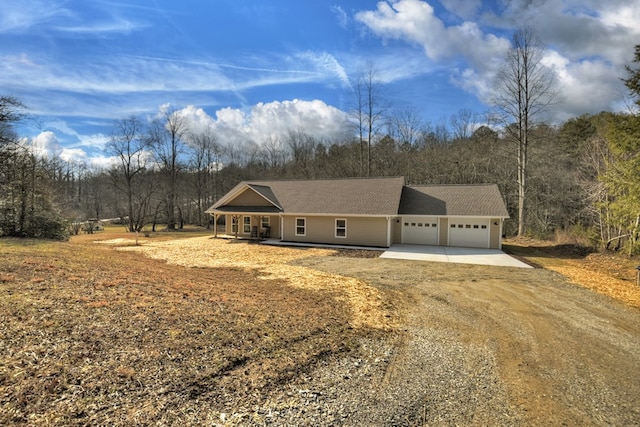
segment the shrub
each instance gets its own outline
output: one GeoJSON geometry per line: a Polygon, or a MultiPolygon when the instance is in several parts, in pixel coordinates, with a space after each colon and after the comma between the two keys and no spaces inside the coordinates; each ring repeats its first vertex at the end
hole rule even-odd
{"type": "Polygon", "coordinates": [[[35,214],[31,219],[28,229],[26,231],[27,237],[42,238],[56,240],[68,240],[69,234],[66,222],[62,217],[55,213],[51,212],[48,216],[39,214],[35,214]]]}

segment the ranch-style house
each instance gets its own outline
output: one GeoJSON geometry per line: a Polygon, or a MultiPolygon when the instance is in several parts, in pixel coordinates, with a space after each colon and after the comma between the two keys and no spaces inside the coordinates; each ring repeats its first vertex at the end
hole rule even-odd
{"type": "Polygon", "coordinates": [[[225,234],[242,238],[267,238],[290,242],[381,247],[389,247],[393,244],[416,244],[501,249],[503,221],[509,217],[503,199],[497,186],[493,184],[407,186],[404,177],[254,181],[242,181],[206,211],[212,215],[216,224],[220,216],[225,215],[225,234]]]}

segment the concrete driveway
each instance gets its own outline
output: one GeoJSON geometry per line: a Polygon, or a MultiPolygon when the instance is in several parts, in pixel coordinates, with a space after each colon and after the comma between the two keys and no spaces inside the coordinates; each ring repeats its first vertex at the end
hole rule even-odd
{"type": "Polygon", "coordinates": [[[397,244],[392,246],[381,255],[380,258],[412,260],[472,264],[501,266],[527,268],[532,268],[531,266],[512,257],[500,250],[492,249],[466,248],[438,246],[416,245],[397,244]]]}

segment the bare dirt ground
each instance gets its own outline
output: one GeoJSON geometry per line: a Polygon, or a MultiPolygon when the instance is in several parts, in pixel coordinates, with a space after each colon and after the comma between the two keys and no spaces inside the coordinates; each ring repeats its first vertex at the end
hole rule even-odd
{"type": "Polygon", "coordinates": [[[640,362],[640,311],[571,284],[560,275],[543,269],[492,268],[483,266],[424,263],[381,259],[347,262],[337,258],[316,258],[303,261],[315,268],[357,277],[380,288],[401,293],[407,300],[404,306],[405,334],[389,367],[390,383],[401,382],[405,390],[422,389],[424,393],[416,392],[414,406],[424,405],[424,416],[412,419],[416,424],[507,425],[637,425],[640,421],[640,383],[636,372],[640,362]],[[426,358],[421,347],[433,339],[444,346],[441,351],[426,358]],[[430,374],[439,372],[443,363],[454,370],[438,381],[430,374]]]}
{"type": "Polygon", "coordinates": [[[201,237],[185,239],[151,238],[137,246],[127,236],[101,235],[106,244],[91,243],[96,237],[79,237],[68,244],[0,241],[0,398],[0,425],[392,425],[640,425],[640,311],[635,305],[635,284],[626,276],[613,276],[606,267],[597,271],[614,285],[598,284],[596,292],[570,282],[607,263],[555,248],[521,246],[512,250],[536,265],[555,264],[556,271],[378,259],[369,252],[267,247],[201,237]],[[575,271],[571,281],[557,271],[575,271]]]}

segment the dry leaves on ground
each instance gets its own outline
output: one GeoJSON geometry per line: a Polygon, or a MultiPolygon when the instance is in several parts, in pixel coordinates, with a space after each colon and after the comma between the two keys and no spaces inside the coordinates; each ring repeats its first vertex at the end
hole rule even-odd
{"type": "Polygon", "coordinates": [[[636,267],[639,261],[618,254],[606,253],[592,253],[588,249],[569,244],[558,245],[547,241],[535,241],[520,238],[506,241],[509,251],[525,258],[535,264],[563,275],[572,283],[592,290],[598,293],[608,296],[631,306],[640,308],[640,287],[636,283],[636,267]]]}
{"type": "MultiPolygon", "coordinates": [[[[323,278],[326,288],[308,290],[268,274],[270,267],[244,268],[229,260],[223,262],[225,249],[237,246],[254,253],[259,247],[247,244],[210,246],[207,239],[194,238],[195,247],[185,241],[182,258],[195,260],[206,247],[221,257],[217,268],[186,268],[150,258],[141,253],[115,252],[119,246],[132,244],[124,235],[100,234],[101,240],[113,239],[114,246],[93,244],[87,237],[64,242],[0,239],[0,364],[0,425],[216,425],[222,413],[238,411],[251,414],[251,408],[263,404],[264,398],[294,378],[303,378],[309,371],[349,354],[358,354],[358,338],[384,335],[366,328],[353,329],[353,309],[335,299],[348,297],[328,280],[340,281],[340,276],[323,278]]],[[[305,252],[275,248],[264,248],[295,257],[305,252]]],[[[241,253],[231,251],[227,256],[239,257],[241,253]]],[[[150,240],[160,243],[164,236],[150,240]]]]}
{"type": "Polygon", "coordinates": [[[210,237],[194,237],[194,238],[157,242],[146,242],[138,246],[132,246],[120,239],[100,242],[116,244],[121,251],[139,251],[151,258],[165,260],[169,263],[188,267],[211,268],[239,268],[257,271],[261,280],[283,280],[291,286],[309,290],[328,290],[336,293],[336,299],[346,301],[352,310],[351,326],[356,328],[363,327],[390,330],[396,326],[392,316],[383,308],[382,297],[377,289],[358,279],[318,271],[305,267],[287,264],[297,259],[318,256],[328,256],[333,254],[336,250],[328,249],[272,246],[232,240],[218,239],[210,237]]]}

